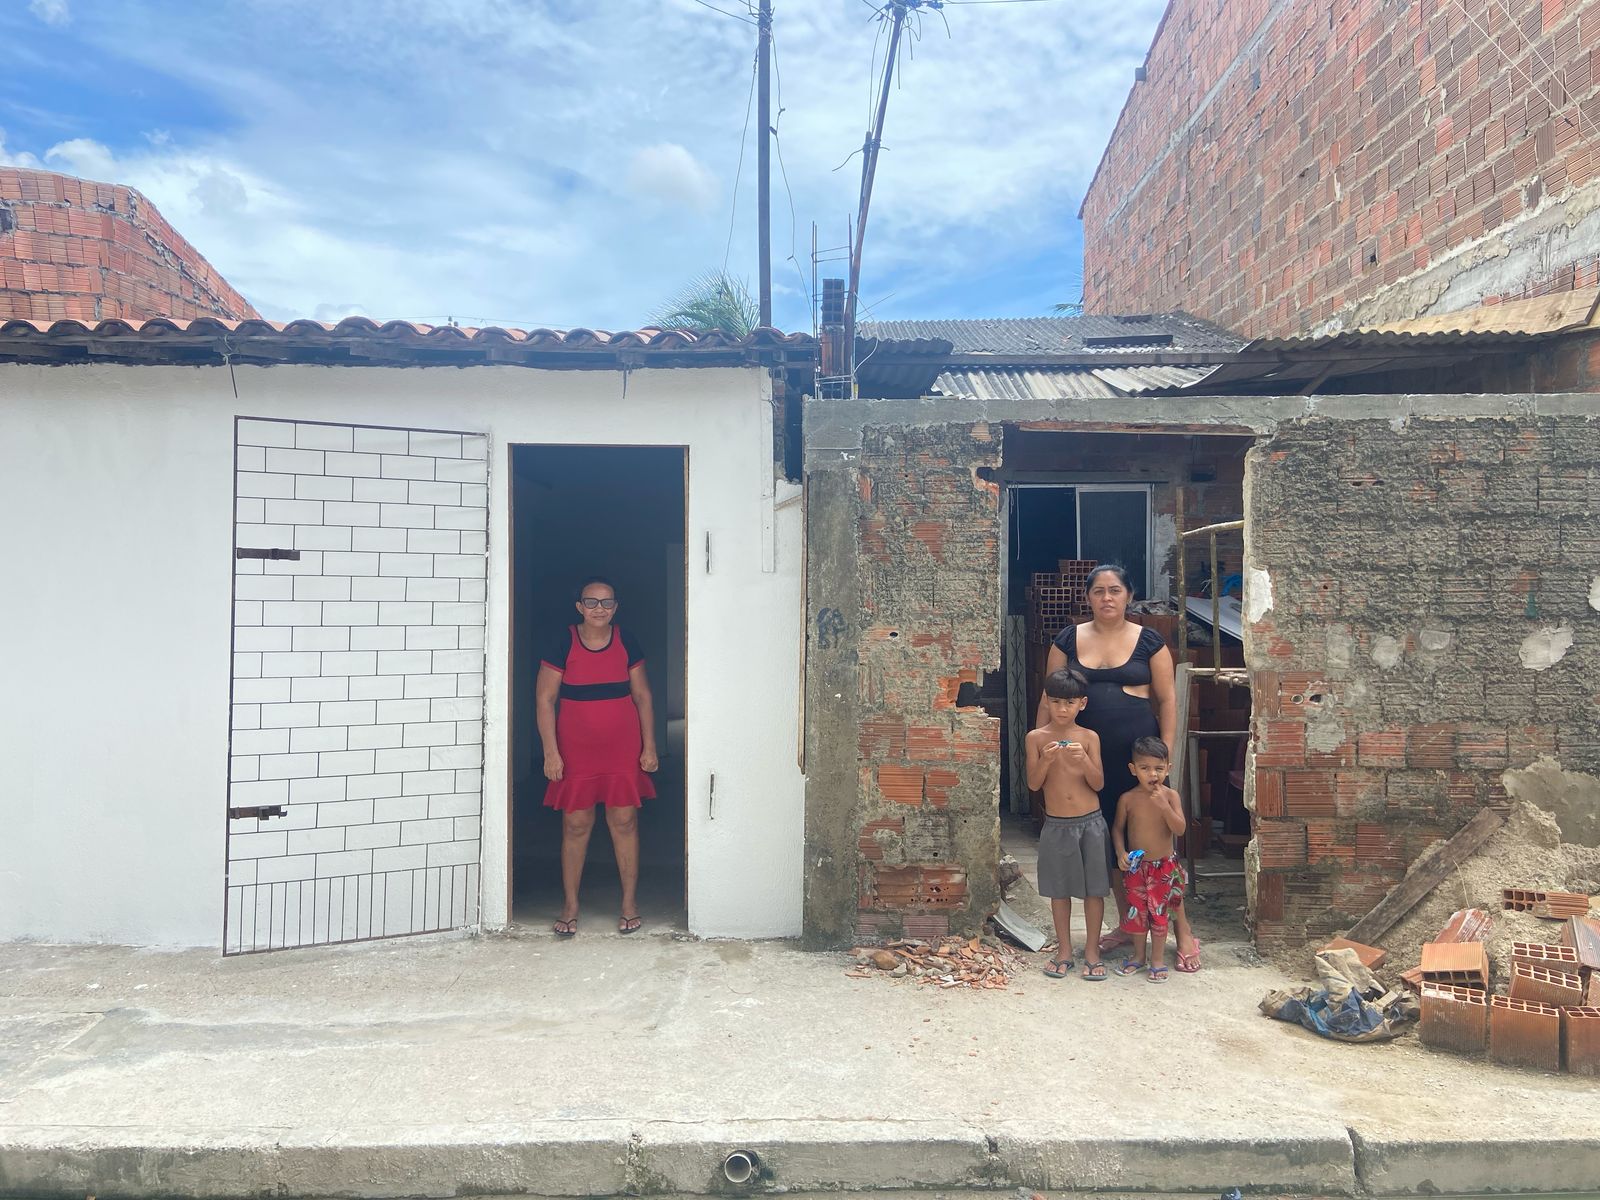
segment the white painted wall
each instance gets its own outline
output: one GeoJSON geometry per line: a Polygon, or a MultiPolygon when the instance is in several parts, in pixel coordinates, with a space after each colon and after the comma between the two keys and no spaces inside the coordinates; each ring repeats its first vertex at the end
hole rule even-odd
{"type": "Polygon", "coordinates": [[[0,366],[0,512],[6,513],[0,613],[0,937],[168,945],[220,945],[222,926],[232,552],[233,418],[238,415],[483,431],[491,441],[482,916],[489,927],[506,922],[509,661],[508,445],[520,442],[687,445],[690,451],[688,622],[688,910],[691,930],[705,936],[790,936],[801,932],[803,783],[797,764],[802,589],[800,506],[782,483],[773,498],[766,374],[756,368],[549,372],[514,368],[236,368],[237,400],[226,368],[0,366]],[[707,794],[712,773],[717,779],[714,814],[707,794]]]}

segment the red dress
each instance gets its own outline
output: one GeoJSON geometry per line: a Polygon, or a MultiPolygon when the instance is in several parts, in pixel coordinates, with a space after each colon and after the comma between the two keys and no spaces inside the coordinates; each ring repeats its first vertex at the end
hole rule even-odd
{"type": "Polygon", "coordinates": [[[635,808],[656,795],[653,783],[640,766],[642,739],[638,711],[631,697],[630,670],[644,660],[635,642],[621,629],[613,625],[611,638],[604,648],[594,651],[583,645],[576,626],[570,626],[564,645],[554,645],[541,661],[562,674],[556,729],[557,745],[565,766],[562,780],[548,782],[544,805],[564,811],[587,810],[598,804],[635,808]]]}

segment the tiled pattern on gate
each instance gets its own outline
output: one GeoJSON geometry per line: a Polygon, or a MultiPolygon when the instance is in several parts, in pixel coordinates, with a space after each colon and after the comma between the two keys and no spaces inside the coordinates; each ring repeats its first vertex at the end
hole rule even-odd
{"type": "Polygon", "coordinates": [[[233,676],[225,950],[226,954],[455,928],[477,921],[487,533],[487,439],[484,435],[240,418],[237,423],[236,547],[299,551],[299,558],[235,558],[233,676]],[[241,809],[282,806],[282,816],[232,816],[241,809]]]}

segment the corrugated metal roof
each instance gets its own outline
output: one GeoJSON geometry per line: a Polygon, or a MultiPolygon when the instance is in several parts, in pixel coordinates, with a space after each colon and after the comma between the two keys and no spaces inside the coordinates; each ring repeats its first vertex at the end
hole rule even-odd
{"type": "Polygon", "coordinates": [[[234,361],[362,362],[383,359],[424,363],[521,362],[534,358],[570,360],[570,364],[645,359],[660,363],[774,357],[803,360],[815,354],[816,342],[810,335],[760,328],[743,337],[716,331],[700,334],[688,331],[648,329],[615,332],[577,328],[568,330],[438,326],[396,320],[380,323],[364,317],[348,317],[334,324],[305,320],[288,321],[159,318],[130,322],[111,318],[90,324],[74,320],[43,322],[20,319],[0,320],[0,360],[71,361],[72,354],[92,354],[94,361],[180,362],[207,361],[224,354],[234,361]]]}
{"type": "Polygon", "coordinates": [[[1131,367],[1095,368],[1078,366],[1055,368],[954,368],[942,371],[934,385],[935,393],[979,400],[1058,400],[1115,398],[1153,390],[1185,386],[1204,376],[1208,368],[1165,367],[1131,367]]]}
{"type": "Polygon", "coordinates": [[[1591,326],[1600,318],[1600,290],[1585,289],[1478,306],[1472,308],[1368,326],[1358,326],[1355,332],[1366,333],[1380,332],[1421,334],[1450,333],[1551,334],[1591,326]]]}
{"type": "Polygon", "coordinates": [[[1142,315],[863,322],[857,329],[860,336],[899,341],[934,338],[950,341],[953,354],[1076,354],[1146,349],[1225,352],[1237,349],[1244,341],[1226,330],[1182,312],[1142,315]]]}

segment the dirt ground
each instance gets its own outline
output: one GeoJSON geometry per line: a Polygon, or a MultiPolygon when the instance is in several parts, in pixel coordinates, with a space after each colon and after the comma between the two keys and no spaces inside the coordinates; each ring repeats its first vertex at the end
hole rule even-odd
{"type": "Polygon", "coordinates": [[[1503,992],[1510,973],[1510,948],[1513,941],[1559,942],[1561,922],[1501,909],[1501,890],[1510,887],[1568,891],[1591,895],[1600,890],[1600,849],[1563,842],[1554,816],[1524,801],[1511,808],[1505,826],[1380,940],[1390,955],[1379,976],[1393,983],[1399,972],[1419,964],[1422,944],[1432,939],[1454,912],[1465,907],[1488,911],[1494,924],[1486,941],[1494,990],[1503,992]]]}

